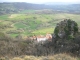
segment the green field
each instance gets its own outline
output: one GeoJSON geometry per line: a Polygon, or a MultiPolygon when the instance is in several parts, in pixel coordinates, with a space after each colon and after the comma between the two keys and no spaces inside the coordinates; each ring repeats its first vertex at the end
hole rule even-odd
{"type": "Polygon", "coordinates": [[[20,34],[25,36],[29,36],[33,34],[39,35],[40,34],[44,34],[45,35],[47,33],[53,33],[55,27],[57,23],[63,20],[68,18],[69,19],[76,21],[80,27],[80,15],[79,14],[75,14],[63,13],[54,13],[50,14],[40,13],[42,14],[35,13],[33,13],[37,11],[33,10],[27,10],[25,11],[24,11],[20,13],[16,14],[12,14],[0,15],[0,29],[1,31],[6,33],[10,35],[12,37],[14,37],[20,34]],[[31,13],[26,13],[29,12],[31,13]]]}
{"type": "Polygon", "coordinates": [[[44,35],[48,33],[53,33],[54,29],[55,28],[43,28],[45,29],[36,30],[32,32],[32,33],[36,35],[39,34],[37,35],[42,34],[44,35]]]}

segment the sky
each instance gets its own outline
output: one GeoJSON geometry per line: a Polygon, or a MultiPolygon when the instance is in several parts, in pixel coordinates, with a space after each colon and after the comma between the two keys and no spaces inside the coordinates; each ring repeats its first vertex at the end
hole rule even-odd
{"type": "Polygon", "coordinates": [[[80,0],[0,0],[0,2],[21,2],[34,3],[39,3],[42,4],[40,3],[52,2],[61,2],[74,3],[80,3],[80,0]]]}

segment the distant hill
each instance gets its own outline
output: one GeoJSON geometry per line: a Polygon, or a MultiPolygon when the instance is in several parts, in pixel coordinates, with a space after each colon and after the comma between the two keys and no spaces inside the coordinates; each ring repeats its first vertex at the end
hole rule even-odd
{"type": "Polygon", "coordinates": [[[1,14],[12,13],[17,13],[22,10],[31,9],[42,9],[46,6],[44,5],[36,4],[26,3],[22,2],[22,3],[17,2],[11,3],[4,2],[6,3],[0,3],[0,16],[1,14]]]}
{"type": "Polygon", "coordinates": [[[0,15],[3,14],[16,13],[18,13],[23,10],[33,9],[34,10],[47,9],[52,9],[56,11],[68,12],[71,13],[71,12],[74,13],[80,13],[80,4],[76,4],[64,5],[62,5],[66,3],[53,3],[55,4],[52,3],[48,4],[50,3],[46,4],[34,4],[22,2],[16,2],[10,3],[6,2],[4,3],[0,3],[0,15]]]}
{"type": "Polygon", "coordinates": [[[43,4],[48,5],[68,5],[72,3],[60,2],[48,2],[43,4]]]}
{"type": "Polygon", "coordinates": [[[47,2],[43,4],[48,5],[67,5],[76,4],[80,4],[76,2],[71,3],[73,2],[47,2]]]}

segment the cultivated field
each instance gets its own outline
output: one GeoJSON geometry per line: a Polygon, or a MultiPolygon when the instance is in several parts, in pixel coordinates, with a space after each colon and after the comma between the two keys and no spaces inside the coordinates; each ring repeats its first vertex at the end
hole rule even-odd
{"type": "Polygon", "coordinates": [[[75,14],[63,13],[49,13],[51,14],[45,13],[39,13],[43,10],[39,11],[41,10],[37,11],[37,12],[36,14],[36,10],[30,10],[26,11],[28,10],[21,12],[17,14],[11,14],[1,15],[0,18],[1,31],[2,31],[8,34],[13,37],[15,37],[19,35],[20,34],[24,36],[31,36],[35,34],[35,35],[40,34],[44,34],[45,35],[47,33],[53,33],[55,27],[57,23],[63,20],[69,18],[67,19],[71,19],[77,22],[80,27],[80,15],[79,14],[75,14]],[[32,12],[30,13],[22,13],[24,12],[32,12]]]}

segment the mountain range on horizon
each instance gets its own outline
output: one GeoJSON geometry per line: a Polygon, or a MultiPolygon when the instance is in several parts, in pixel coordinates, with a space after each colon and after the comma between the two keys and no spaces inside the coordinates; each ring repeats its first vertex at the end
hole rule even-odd
{"type": "MultiPolygon", "coordinates": [[[[51,5],[65,5],[76,4],[80,4],[80,2],[44,2],[46,3],[29,3],[31,4],[38,4],[51,5]]],[[[3,2],[1,1],[0,3],[28,3],[30,2],[3,2]]]]}
{"type": "Polygon", "coordinates": [[[69,4],[69,5],[66,3],[51,3],[39,4],[35,4],[23,2],[2,2],[4,3],[0,3],[0,14],[11,13],[18,13],[19,11],[26,10],[36,10],[47,9],[51,9],[55,11],[58,11],[72,13],[70,12],[78,13],[79,15],[80,11],[80,4],[74,3],[76,4],[69,4]],[[61,6],[61,4],[62,4],[62,5],[61,6]],[[67,5],[66,6],[66,4],[67,4],[67,5]],[[7,8],[6,9],[6,7],[7,7],[7,8]]]}
{"type": "Polygon", "coordinates": [[[65,5],[76,4],[80,4],[80,2],[47,2],[43,4],[48,5],[65,5]]]}

